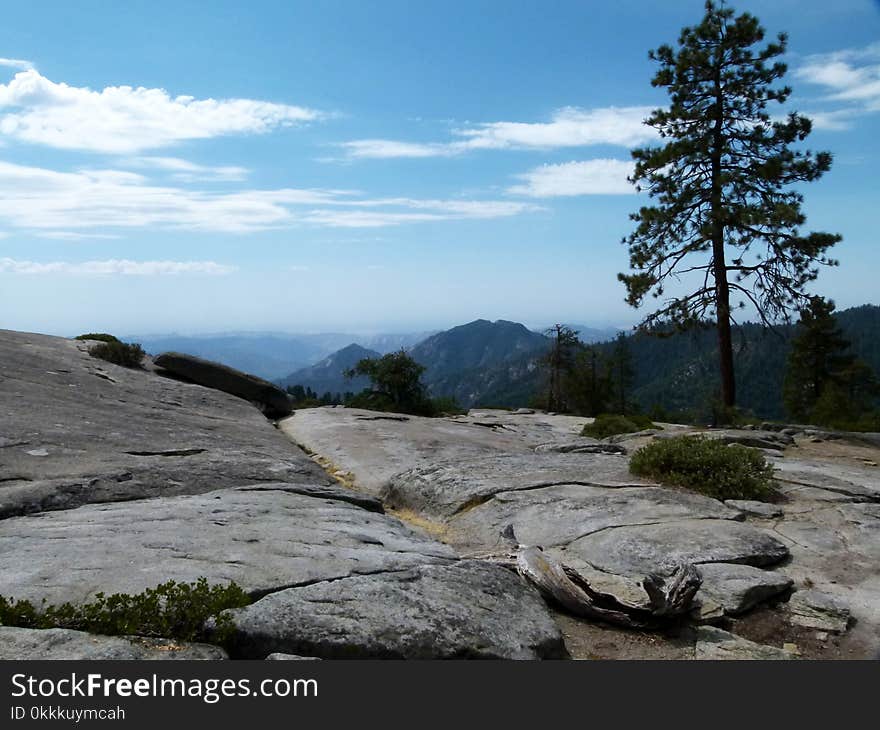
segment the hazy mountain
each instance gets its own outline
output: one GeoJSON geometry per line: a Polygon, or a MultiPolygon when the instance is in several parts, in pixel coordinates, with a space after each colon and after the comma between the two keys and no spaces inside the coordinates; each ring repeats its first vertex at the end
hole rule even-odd
{"type": "Polygon", "coordinates": [[[435,330],[422,332],[398,334],[381,334],[352,338],[354,342],[368,349],[374,350],[381,354],[385,354],[398,351],[402,349],[409,350],[414,346],[437,332],[435,330]]]}
{"type": "Polygon", "coordinates": [[[580,324],[571,324],[566,325],[578,333],[578,339],[587,344],[609,341],[615,338],[621,330],[613,327],[595,328],[580,324]]]}
{"type": "Polygon", "coordinates": [[[433,332],[358,335],[347,333],[290,334],[282,333],[249,333],[245,332],[188,336],[175,334],[139,335],[124,335],[121,339],[140,343],[149,354],[157,354],[167,351],[179,351],[219,362],[273,381],[283,378],[295,371],[312,365],[351,343],[355,343],[381,354],[411,347],[433,332]]]}
{"type": "Polygon", "coordinates": [[[283,387],[298,385],[312,389],[320,396],[327,392],[333,393],[358,392],[369,386],[369,379],[362,376],[351,379],[346,378],[344,373],[362,359],[381,357],[378,351],[367,349],[357,344],[353,343],[332,354],[315,364],[291,373],[277,382],[283,387]]]}
{"type": "Polygon", "coordinates": [[[298,368],[313,363],[351,340],[337,340],[333,337],[321,336],[301,336],[278,334],[254,334],[246,333],[191,336],[175,335],[135,335],[122,337],[127,341],[140,342],[147,352],[154,355],[167,351],[179,351],[219,362],[270,380],[283,376],[298,368]]]}
{"type": "Polygon", "coordinates": [[[547,338],[528,329],[522,324],[501,320],[494,322],[478,320],[433,335],[411,349],[412,357],[427,368],[423,380],[432,396],[452,396],[465,408],[484,400],[489,394],[498,392],[508,397],[518,381],[530,371],[527,354],[537,354],[549,345],[547,338]]]}

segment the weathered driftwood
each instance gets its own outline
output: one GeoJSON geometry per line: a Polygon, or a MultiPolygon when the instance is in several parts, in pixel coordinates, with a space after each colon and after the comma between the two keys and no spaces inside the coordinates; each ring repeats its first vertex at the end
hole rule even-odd
{"type": "Polygon", "coordinates": [[[653,573],[644,578],[643,585],[648,600],[642,605],[622,600],[611,594],[596,590],[579,572],[570,567],[552,560],[540,547],[519,545],[516,539],[511,525],[501,534],[511,551],[504,555],[494,555],[490,559],[515,569],[538,589],[545,598],[571,614],[631,628],[647,628],[656,626],[691,611],[694,597],[703,581],[697,568],[691,564],[679,564],[668,577],[653,573]]]}

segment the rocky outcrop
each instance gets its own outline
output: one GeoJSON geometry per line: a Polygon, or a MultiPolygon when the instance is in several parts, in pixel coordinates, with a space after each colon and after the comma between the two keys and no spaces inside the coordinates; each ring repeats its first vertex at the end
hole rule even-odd
{"type": "Polygon", "coordinates": [[[251,594],[260,595],[283,588],[363,574],[407,569],[430,563],[447,563],[456,559],[452,549],[416,533],[394,518],[366,510],[327,494],[319,498],[298,493],[296,484],[220,490],[206,494],[83,507],[0,521],[0,594],[39,602],[44,598],[52,603],[83,602],[97,593],[137,593],[169,580],[190,582],[205,576],[211,584],[234,581],[251,594]]]}
{"type": "Polygon", "coordinates": [[[292,403],[286,392],[269,382],[225,365],[182,353],[166,352],[155,358],[154,362],[156,366],[176,376],[197,384],[225,392],[256,404],[268,418],[282,418],[291,414],[293,410],[292,403]]]}
{"type": "Polygon", "coordinates": [[[220,660],[228,658],[225,651],[217,646],[140,637],[117,637],[94,635],[78,631],[59,629],[35,630],[0,626],[0,660],[204,660],[220,660]]]}
{"type": "Polygon", "coordinates": [[[322,656],[326,658],[396,658],[401,659],[458,658],[520,659],[561,658],[567,656],[559,629],[547,614],[542,599],[515,574],[498,566],[476,561],[466,561],[445,565],[430,565],[399,572],[386,572],[317,583],[274,593],[249,606],[229,612],[236,625],[230,648],[234,656],[260,659],[273,652],[322,656]]]}
{"type": "Polygon", "coordinates": [[[201,493],[229,486],[283,481],[319,485],[332,481],[249,404],[225,393],[164,378],[146,370],[129,370],[89,356],[87,343],[34,334],[0,331],[0,421],[0,518],[46,510],[68,509],[83,504],[201,493]]]}

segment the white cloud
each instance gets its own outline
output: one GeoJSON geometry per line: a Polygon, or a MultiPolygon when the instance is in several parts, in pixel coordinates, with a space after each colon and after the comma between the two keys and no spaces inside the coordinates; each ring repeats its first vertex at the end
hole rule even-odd
{"type": "Polygon", "coordinates": [[[627,176],[633,173],[633,162],[613,159],[596,159],[593,160],[544,165],[518,176],[525,183],[508,188],[508,193],[539,198],[566,196],[612,194],[634,194],[636,189],[627,181],[627,176]]]}
{"type": "Polygon", "coordinates": [[[341,143],[341,146],[346,152],[349,157],[360,159],[407,158],[419,158],[443,156],[449,156],[459,153],[449,145],[441,144],[424,144],[404,142],[384,139],[365,139],[341,143]]]}
{"type": "Polygon", "coordinates": [[[32,62],[26,60],[18,59],[0,58],[0,67],[7,67],[22,70],[30,70],[34,68],[32,62]]]}
{"type": "Polygon", "coordinates": [[[249,169],[238,166],[208,166],[195,163],[176,157],[144,156],[133,158],[128,161],[131,165],[144,168],[156,169],[168,172],[172,178],[185,182],[212,181],[242,181],[247,177],[249,169]]]}
{"type": "Polygon", "coordinates": [[[414,143],[383,139],[368,139],[345,142],[341,146],[351,158],[389,158],[453,156],[480,149],[552,149],[598,145],[602,144],[629,147],[656,140],[656,132],[643,123],[653,109],[643,106],[589,109],[568,107],[557,110],[549,122],[492,122],[454,130],[455,139],[442,143],[414,143]]]}
{"type": "Polygon", "coordinates": [[[39,237],[56,240],[78,240],[109,239],[118,239],[122,237],[116,234],[98,233],[91,232],[87,233],[68,231],[49,231],[39,233],[39,237]]]}
{"type": "Polygon", "coordinates": [[[831,116],[832,126],[825,126],[826,129],[845,129],[848,125],[840,120],[843,114],[854,116],[860,113],[880,112],[880,42],[860,49],[845,49],[831,53],[808,56],[795,72],[797,77],[809,83],[824,87],[827,93],[826,100],[840,102],[847,105],[846,109],[828,113],[827,116],[837,115],[836,119],[831,116]]]}
{"type": "Polygon", "coordinates": [[[299,225],[342,228],[370,228],[420,222],[460,219],[491,219],[511,216],[537,209],[532,205],[512,201],[391,198],[367,198],[357,191],[306,189],[247,190],[219,193],[152,184],[141,175],[120,170],[87,170],[64,172],[0,162],[0,225],[43,235],[49,232],[64,238],[89,232],[112,234],[114,228],[167,228],[240,233],[299,225]]]}
{"type": "Polygon", "coordinates": [[[612,107],[587,110],[574,107],[559,109],[548,123],[499,122],[479,125],[471,129],[458,130],[457,134],[465,138],[464,145],[470,149],[534,148],[546,149],[604,144],[629,147],[656,139],[655,131],[643,123],[653,109],[649,107],[612,107]]]}
{"type": "Polygon", "coordinates": [[[113,275],[153,276],[191,274],[214,275],[225,275],[235,271],[236,267],[209,261],[135,261],[123,259],[98,260],[82,262],[69,262],[57,261],[45,263],[7,258],[0,258],[0,273],[6,273],[26,275],[35,275],[56,274],[78,276],[113,275]]]}
{"type": "Polygon", "coordinates": [[[0,134],[19,140],[59,148],[114,153],[134,153],[149,149],[165,147],[184,140],[208,138],[232,134],[260,134],[282,127],[315,120],[323,116],[318,111],[302,107],[247,99],[197,99],[191,96],[172,96],[163,89],[125,86],[107,87],[100,91],[53,82],[32,68],[17,73],[9,83],[0,85],[0,109],[11,110],[0,115],[0,134]]]}

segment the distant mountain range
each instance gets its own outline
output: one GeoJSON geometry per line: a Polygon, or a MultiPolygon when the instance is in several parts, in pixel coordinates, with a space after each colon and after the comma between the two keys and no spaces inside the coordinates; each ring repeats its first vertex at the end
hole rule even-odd
{"type": "Polygon", "coordinates": [[[370,382],[368,378],[361,376],[350,379],[345,377],[345,371],[351,369],[362,359],[380,357],[383,353],[352,343],[313,365],[300,369],[277,381],[281,387],[300,385],[306,388],[311,388],[319,397],[328,392],[334,394],[342,394],[346,392],[358,392],[369,386],[370,382]]]}
{"type": "Polygon", "coordinates": [[[382,354],[403,348],[407,349],[434,333],[429,331],[412,333],[359,335],[340,333],[303,334],[267,333],[226,333],[191,336],[172,334],[146,335],[125,335],[122,340],[140,343],[148,353],[153,354],[169,351],[183,352],[219,362],[273,381],[284,378],[293,372],[312,365],[342,348],[353,343],[382,354]]]}
{"type": "MultiPolygon", "coordinates": [[[[199,337],[172,336],[129,338],[141,342],[149,353],[177,350],[216,360],[285,385],[304,385],[320,395],[360,391],[369,384],[365,379],[346,380],[343,373],[363,358],[375,357],[404,347],[426,370],[423,379],[431,396],[454,397],[461,406],[525,406],[543,386],[547,375],[540,362],[551,340],[519,323],[502,320],[493,322],[482,319],[441,332],[360,336],[340,334],[300,335],[260,334],[233,334],[199,337]]],[[[717,348],[714,329],[708,328],[661,338],[640,333],[627,337],[636,373],[630,399],[646,410],[657,407],[674,412],[705,408],[717,389],[717,348]]],[[[781,397],[782,383],[793,325],[772,331],[749,323],[738,329],[735,338],[735,359],[739,405],[763,418],[784,418],[781,397]]],[[[864,305],[835,314],[855,353],[880,373],[880,306],[864,305]]],[[[600,351],[609,351],[618,330],[574,325],[567,325],[579,332],[583,342],[595,342],[600,351]]]]}

